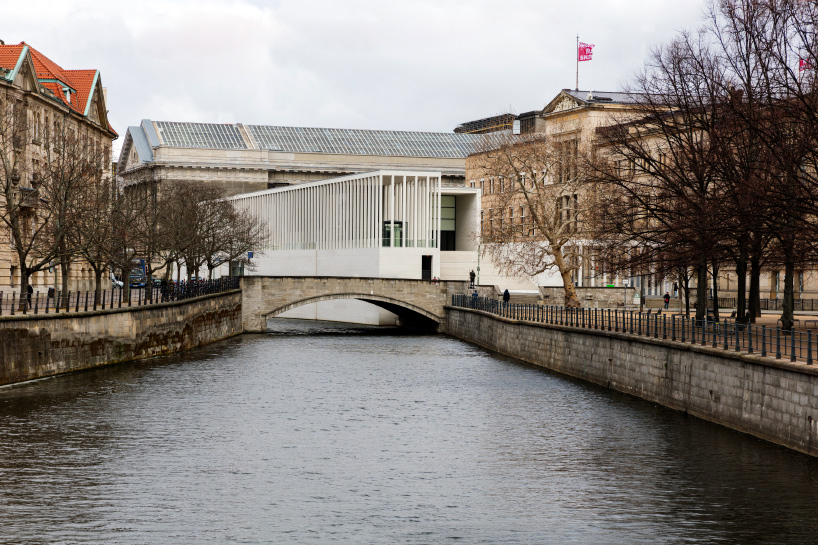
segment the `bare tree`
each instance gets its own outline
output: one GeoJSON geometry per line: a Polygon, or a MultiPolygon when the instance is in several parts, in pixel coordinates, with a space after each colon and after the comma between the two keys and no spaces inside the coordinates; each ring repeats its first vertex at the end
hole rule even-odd
{"type": "Polygon", "coordinates": [[[580,248],[586,237],[585,213],[591,206],[594,195],[580,167],[579,155],[582,151],[580,142],[575,139],[559,141],[548,135],[513,135],[506,133],[491,133],[483,139],[480,152],[468,158],[484,189],[484,214],[482,234],[483,250],[504,274],[533,276],[553,269],[557,270],[563,282],[566,307],[580,307],[573,278],[580,265],[580,248]]]}
{"type": "Polygon", "coordinates": [[[249,252],[264,246],[267,238],[268,229],[266,223],[247,210],[238,210],[232,204],[226,211],[224,227],[220,232],[220,237],[217,252],[211,256],[208,260],[209,275],[218,264],[227,262],[230,268],[230,273],[232,277],[235,264],[240,263],[247,267],[252,268],[252,264],[247,256],[249,252]],[[218,257],[213,260],[213,255],[218,257]]]}

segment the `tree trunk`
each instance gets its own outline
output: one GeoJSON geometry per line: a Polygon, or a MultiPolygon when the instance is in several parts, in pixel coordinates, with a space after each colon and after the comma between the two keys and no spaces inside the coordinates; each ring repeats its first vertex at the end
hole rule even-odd
{"type": "Polygon", "coordinates": [[[683,277],[683,284],[685,303],[685,314],[688,318],[690,315],[690,275],[686,273],[683,277]]]}
{"type": "Polygon", "coordinates": [[[750,322],[755,324],[757,317],[761,316],[760,301],[760,284],[761,268],[760,257],[754,254],[750,259],[750,275],[749,298],[749,306],[750,322]]]}
{"type": "Polygon", "coordinates": [[[68,301],[69,289],[70,261],[62,260],[60,261],[61,281],[61,287],[60,308],[67,308],[69,303],[68,301]]]}
{"type": "Polygon", "coordinates": [[[27,268],[23,267],[20,267],[20,291],[19,304],[18,309],[22,311],[28,309],[30,305],[28,303],[28,285],[29,287],[30,274],[27,268]]]}
{"type": "Polygon", "coordinates": [[[794,323],[793,285],[794,283],[794,261],[791,255],[785,255],[785,280],[783,308],[781,317],[782,329],[787,330],[792,330],[794,323]]]}
{"type": "Polygon", "coordinates": [[[150,261],[146,258],[145,275],[145,299],[149,302],[151,302],[153,298],[153,268],[149,265],[150,261]]]}
{"type": "Polygon", "coordinates": [[[95,291],[94,300],[98,305],[101,301],[101,293],[103,289],[102,284],[102,276],[103,272],[101,268],[94,268],[95,284],[95,291]]]}
{"type": "Polygon", "coordinates": [[[718,296],[718,286],[717,282],[718,272],[718,263],[716,260],[712,260],[712,267],[713,275],[712,273],[713,295],[713,319],[716,323],[720,321],[719,313],[718,296]]]}
{"type": "Polygon", "coordinates": [[[553,250],[554,259],[564,284],[564,306],[566,307],[573,308],[580,307],[580,305],[575,287],[571,279],[570,270],[566,265],[564,257],[561,248],[553,250]]]}
{"type": "Polygon", "coordinates": [[[704,320],[706,316],[707,306],[707,263],[700,263],[697,268],[697,291],[696,314],[696,320],[704,320]]]}
{"type": "Polygon", "coordinates": [[[737,304],[736,323],[748,323],[746,309],[747,305],[746,296],[746,282],[748,255],[746,247],[742,246],[739,251],[739,257],[736,261],[737,287],[737,304]]]}

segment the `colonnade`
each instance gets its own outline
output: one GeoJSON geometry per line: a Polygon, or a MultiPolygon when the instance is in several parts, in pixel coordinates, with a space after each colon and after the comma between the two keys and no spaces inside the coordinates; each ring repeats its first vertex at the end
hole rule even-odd
{"type": "Polygon", "coordinates": [[[441,192],[441,177],[439,172],[407,171],[376,171],[316,182],[300,184],[232,197],[239,208],[248,210],[268,225],[267,250],[318,250],[385,247],[439,247],[441,192]]]}

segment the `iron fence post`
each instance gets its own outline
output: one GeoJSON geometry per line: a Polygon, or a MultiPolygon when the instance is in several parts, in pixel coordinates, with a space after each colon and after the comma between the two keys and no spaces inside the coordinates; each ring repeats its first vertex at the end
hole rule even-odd
{"type": "Polygon", "coordinates": [[[734,323],[735,341],[735,351],[738,352],[740,351],[740,341],[738,323],[734,323]]]}

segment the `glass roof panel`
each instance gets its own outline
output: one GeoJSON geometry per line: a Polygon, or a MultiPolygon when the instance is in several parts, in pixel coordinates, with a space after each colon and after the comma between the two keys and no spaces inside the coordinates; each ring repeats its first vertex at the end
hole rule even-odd
{"type": "Polygon", "coordinates": [[[156,122],[161,140],[165,145],[175,147],[230,149],[247,149],[237,126],[233,125],[177,122],[156,122]]]}
{"type": "Polygon", "coordinates": [[[402,131],[387,131],[344,129],[327,129],[249,125],[247,127],[260,148],[290,152],[315,152],[360,155],[384,155],[463,158],[472,152],[479,136],[466,134],[429,133],[402,131]]]}

